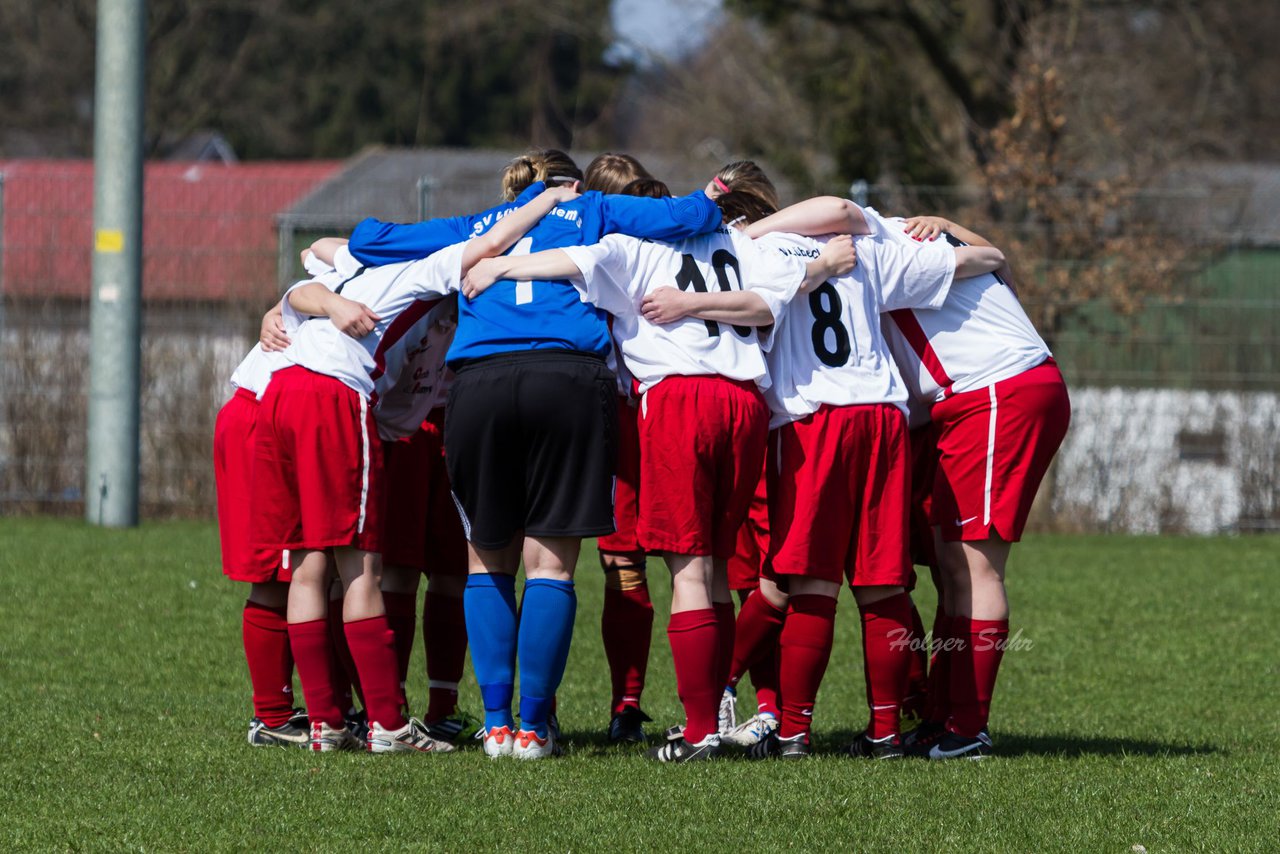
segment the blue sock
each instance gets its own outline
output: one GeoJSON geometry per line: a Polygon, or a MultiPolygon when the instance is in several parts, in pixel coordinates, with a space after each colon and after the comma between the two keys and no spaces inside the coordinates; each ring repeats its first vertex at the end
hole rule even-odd
{"type": "Polygon", "coordinates": [[[521,679],[520,715],[522,728],[535,731],[541,738],[547,736],[547,720],[567,662],[576,610],[576,596],[573,582],[547,579],[531,579],[525,585],[519,628],[519,659],[521,679]]]}
{"type": "Polygon", "coordinates": [[[506,726],[514,729],[512,710],[517,634],[517,619],[514,576],[500,574],[471,574],[468,578],[463,597],[467,631],[473,667],[479,686],[485,710],[485,729],[506,726]]]}

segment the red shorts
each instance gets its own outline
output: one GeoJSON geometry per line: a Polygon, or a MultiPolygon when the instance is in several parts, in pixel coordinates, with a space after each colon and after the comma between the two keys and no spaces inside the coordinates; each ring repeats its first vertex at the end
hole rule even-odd
{"type": "Polygon", "coordinates": [[[291,580],[291,575],[280,549],[254,547],[250,540],[251,501],[255,430],[259,405],[255,395],[248,390],[237,389],[235,394],[221,409],[216,418],[214,434],[214,467],[223,571],[232,580],[253,583],[291,580]]]}
{"type": "Polygon", "coordinates": [[[933,568],[938,566],[930,514],[932,490],[937,466],[936,460],[937,452],[933,426],[930,422],[909,432],[912,477],[909,531],[909,547],[913,564],[933,568]]]}
{"type": "Polygon", "coordinates": [[[383,505],[383,474],[381,445],[367,399],[336,379],[296,366],[275,372],[260,406],[253,472],[252,543],[268,548],[310,549],[347,546],[374,552],[381,552],[381,512],[383,505]]]}
{"type": "Polygon", "coordinates": [[[468,571],[468,554],[465,536],[451,491],[444,457],[443,434],[443,408],[436,408],[414,435],[405,440],[382,443],[385,465],[385,498],[383,520],[383,557],[385,565],[416,569],[429,574],[465,576],[468,571]]]}
{"type": "Polygon", "coordinates": [[[618,455],[614,495],[615,533],[600,537],[596,545],[601,552],[617,554],[632,554],[642,551],[637,538],[636,529],[639,507],[640,457],[638,427],[638,406],[626,397],[618,395],[618,455]]]}
{"type": "Polygon", "coordinates": [[[767,471],[762,467],[761,475],[751,501],[747,518],[738,530],[735,553],[728,561],[728,582],[731,590],[752,590],[759,586],[759,576],[769,548],[769,527],[767,491],[767,471]]]}
{"type": "Polygon", "coordinates": [[[941,528],[944,541],[1000,539],[1016,543],[1020,538],[1037,489],[1066,433],[1070,418],[1070,401],[1064,381],[1054,361],[1049,360],[1034,368],[982,389],[960,393],[936,403],[931,411],[937,436],[938,464],[932,499],[932,522],[941,528]]]}
{"type": "Polygon", "coordinates": [[[756,385],[715,376],[672,376],[651,387],[642,399],[639,426],[641,457],[641,482],[638,539],[644,549],[727,559],[734,554],[738,529],[745,519],[759,479],[768,432],[768,409],[756,385]]]}
{"type": "Polygon", "coordinates": [[[907,542],[910,477],[910,462],[905,416],[891,404],[824,406],[809,416],[776,429],[771,438],[770,469],[770,570],[772,574],[802,576],[839,583],[846,578],[852,586],[909,585],[912,578],[907,542]]]}

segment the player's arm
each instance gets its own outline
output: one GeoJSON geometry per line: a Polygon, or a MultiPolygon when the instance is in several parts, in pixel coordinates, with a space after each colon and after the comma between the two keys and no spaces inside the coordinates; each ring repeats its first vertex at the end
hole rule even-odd
{"type": "Polygon", "coordinates": [[[302,263],[306,266],[309,254],[329,266],[333,266],[336,253],[339,248],[348,244],[348,240],[344,238],[332,237],[324,237],[318,239],[302,252],[302,263]]]}
{"type": "MultiPolygon", "coordinates": [[[[577,182],[569,186],[554,186],[547,189],[525,204],[503,217],[487,232],[466,242],[462,260],[462,270],[465,275],[479,261],[501,255],[509,249],[558,204],[573,200],[579,196],[577,182]]],[[[544,278],[539,276],[520,276],[519,278],[544,278]]]]}
{"type": "Polygon", "coordinates": [[[567,253],[560,249],[549,249],[529,255],[488,257],[478,260],[469,268],[461,291],[468,299],[474,299],[496,282],[502,280],[535,280],[542,281],[565,280],[581,282],[580,270],[567,253]]]}
{"type": "Polygon", "coordinates": [[[282,302],[276,302],[263,316],[260,329],[260,342],[263,350],[267,352],[273,352],[285,349],[290,345],[291,340],[285,331],[282,302]]]}
{"type": "Polygon", "coordinates": [[[824,196],[807,200],[788,207],[747,227],[746,233],[754,239],[770,232],[784,232],[812,236],[828,234],[843,234],[858,235],[869,234],[871,230],[859,206],[848,200],[832,196],[824,196]]]}
{"type": "Polygon", "coordinates": [[[362,337],[372,331],[381,318],[364,304],[346,298],[318,282],[308,282],[290,289],[286,296],[291,308],[300,314],[316,317],[327,316],[338,329],[354,338],[362,337]]]}
{"type": "Polygon", "coordinates": [[[684,197],[658,199],[616,195],[602,195],[600,205],[604,234],[617,234],[663,241],[673,241],[709,233],[722,223],[721,209],[700,189],[684,197]]]}
{"type": "MultiPolygon", "coordinates": [[[[967,248],[995,248],[991,242],[984,237],[946,218],[935,216],[915,216],[905,220],[905,233],[917,240],[934,240],[940,235],[949,233],[969,247],[957,247],[957,279],[981,274],[972,272],[962,272],[960,266],[960,250],[967,248]]],[[[992,270],[983,270],[980,272],[995,272],[1012,290],[1017,291],[1009,264],[1001,254],[1002,262],[992,270]]]]}
{"type": "MultiPolygon", "coordinates": [[[[698,319],[752,326],[767,326],[777,321],[774,309],[761,295],[751,290],[701,293],[681,291],[675,288],[665,287],[646,295],[640,309],[646,320],[659,325],[675,322],[690,315],[698,319]]],[[[830,240],[820,254],[806,263],[804,279],[799,291],[806,292],[833,277],[846,274],[853,269],[856,259],[852,238],[846,235],[830,240]]]]}

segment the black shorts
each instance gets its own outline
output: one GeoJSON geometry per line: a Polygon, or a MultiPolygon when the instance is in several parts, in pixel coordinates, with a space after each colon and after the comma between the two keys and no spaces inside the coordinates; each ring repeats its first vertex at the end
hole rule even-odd
{"type": "Polygon", "coordinates": [[[507,546],[518,532],[537,537],[588,537],[614,532],[613,485],[617,452],[616,379],[601,358],[583,352],[545,350],[496,355],[459,365],[450,390],[445,425],[446,461],[455,499],[461,512],[468,541],[480,549],[499,549],[507,546]]]}

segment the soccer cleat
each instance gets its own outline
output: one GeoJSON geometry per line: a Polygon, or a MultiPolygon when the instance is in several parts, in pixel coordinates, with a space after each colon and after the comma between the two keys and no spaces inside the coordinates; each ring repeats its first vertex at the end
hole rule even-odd
{"type": "Polygon", "coordinates": [[[787,738],[782,738],[775,732],[771,732],[751,747],[747,754],[750,759],[756,760],[776,758],[785,759],[802,759],[807,758],[812,754],[808,735],[803,733],[787,738]]]}
{"type": "Polygon", "coordinates": [[[631,743],[640,744],[647,742],[647,736],[644,731],[642,724],[653,720],[637,706],[626,705],[612,716],[607,732],[609,741],[613,743],[631,743]]]}
{"type": "Polygon", "coordinates": [[[324,752],[337,751],[358,751],[365,749],[365,744],[355,736],[349,727],[335,728],[324,722],[319,721],[312,723],[309,745],[312,751],[324,752]]]}
{"type": "Polygon", "coordinates": [[[699,742],[691,743],[682,737],[668,741],[664,744],[650,749],[647,754],[648,758],[665,763],[680,763],[709,760],[719,756],[721,752],[721,739],[718,733],[711,733],[699,742]]]}
{"type": "Polygon", "coordinates": [[[256,747],[274,746],[293,747],[306,747],[310,741],[310,729],[304,714],[300,725],[295,723],[293,718],[276,727],[269,727],[259,718],[255,717],[250,721],[247,739],[249,744],[256,747]]]}
{"type": "Polygon", "coordinates": [[[864,730],[847,748],[847,753],[851,756],[857,758],[882,759],[897,759],[905,756],[901,737],[894,735],[888,736],[878,740],[872,740],[864,730]]]}
{"type": "Polygon", "coordinates": [[[722,735],[723,739],[731,743],[744,747],[750,747],[759,743],[769,735],[777,730],[779,722],[776,716],[768,713],[756,715],[738,726],[730,732],[722,735]]]}
{"type": "Polygon", "coordinates": [[[483,749],[486,755],[492,758],[512,755],[516,736],[508,726],[489,728],[483,735],[483,749]]]}
{"type": "Polygon", "coordinates": [[[357,711],[352,709],[345,716],[346,727],[350,730],[355,737],[362,742],[366,742],[369,734],[369,727],[367,719],[367,713],[363,710],[357,711]]]}
{"type": "Polygon", "coordinates": [[[665,730],[663,736],[665,741],[674,741],[683,738],[684,730],[683,725],[675,725],[665,730]]]}
{"type": "Polygon", "coordinates": [[[991,754],[993,741],[985,730],[974,737],[967,737],[948,732],[944,733],[941,738],[930,744],[917,743],[909,752],[912,756],[933,760],[962,759],[979,760],[991,754]]]}
{"type": "Polygon", "coordinates": [[[556,736],[556,731],[548,726],[548,733],[545,737],[539,736],[532,730],[519,729],[513,737],[514,745],[511,755],[518,759],[538,759],[561,755],[556,736]]]}
{"type": "Polygon", "coordinates": [[[422,722],[415,718],[409,718],[404,726],[396,730],[387,730],[377,722],[373,722],[370,726],[367,744],[369,752],[375,753],[413,752],[424,753],[444,753],[453,752],[455,748],[451,743],[433,738],[422,722]]]}
{"type": "Polygon", "coordinates": [[[722,695],[718,712],[718,733],[723,736],[737,728],[736,711],[736,689],[727,686],[722,695]]]}
{"type": "Polygon", "coordinates": [[[945,727],[942,723],[931,721],[923,721],[913,729],[903,734],[902,739],[904,748],[910,749],[919,744],[926,744],[931,745],[939,740],[945,733],[945,727]]]}
{"type": "Polygon", "coordinates": [[[436,721],[423,722],[427,732],[435,739],[454,742],[461,738],[464,733],[473,733],[480,729],[480,737],[483,738],[483,729],[479,720],[464,711],[458,710],[452,715],[436,721]]]}

